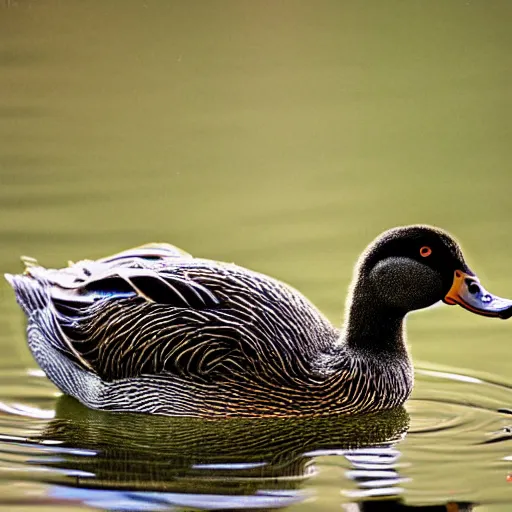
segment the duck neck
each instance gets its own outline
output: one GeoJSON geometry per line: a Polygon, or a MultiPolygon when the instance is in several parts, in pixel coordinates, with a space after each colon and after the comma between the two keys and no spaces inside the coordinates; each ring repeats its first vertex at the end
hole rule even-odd
{"type": "Polygon", "coordinates": [[[408,355],[404,330],[405,311],[387,307],[383,304],[372,294],[367,291],[368,287],[359,281],[353,290],[347,313],[342,336],[347,347],[353,350],[380,355],[388,354],[393,355],[408,355]]]}

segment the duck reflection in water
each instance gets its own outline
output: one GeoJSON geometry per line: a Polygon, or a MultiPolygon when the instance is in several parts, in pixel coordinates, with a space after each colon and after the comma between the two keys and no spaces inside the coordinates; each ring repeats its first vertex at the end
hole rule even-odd
{"type": "Polygon", "coordinates": [[[398,501],[372,501],[356,504],[352,503],[343,506],[342,510],[345,512],[470,512],[474,510],[472,503],[466,502],[451,502],[441,505],[413,506],[406,505],[397,500],[398,501]]]}
{"type": "MultiPolygon", "coordinates": [[[[404,408],[361,416],[347,417],[208,420],[105,412],[88,409],[73,399],[63,395],[58,401],[56,414],[39,437],[25,442],[45,448],[36,456],[31,455],[30,463],[46,470],[36,476],[52,484],[48,496],[52,503],[75,502],[105,510],[168,510],[180,507],[207,510],[273,509],[286,507],[311,500],[312,511],[316,509],[315,496],[307,490],[309,479],[316,474],[315,459],[330,455],[356,487],[343,492],[330,506],[350,512],[389,511],[431,511],[462,512],[472,510],[471,505],[452,503],[427,507],[411,507],[400,501],[401,483],[408,481],[397,472],[399,452],[395,446],[406,434],[410,420],[404,408]],[[55,485],[55,472],[59,475],[59,485],[55,485]]],[[[341,479],[339,487],[347,487],[341,479]]]]}

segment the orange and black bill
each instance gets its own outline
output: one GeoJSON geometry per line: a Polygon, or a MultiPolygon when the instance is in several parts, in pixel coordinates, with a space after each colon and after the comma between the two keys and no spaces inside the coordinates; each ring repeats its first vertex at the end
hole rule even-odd
{"type": "Polygon", "coordinates": [[[481,285],[478,279],[474,276],[459,270],[455,270],[453,284],[443,300],[446,303],[451,305],[458,304],[471,312],[485,316],[502,318],[506,319],[512,316],[512,300],[501,298],[493,295],[486,291],[481,285]]]}

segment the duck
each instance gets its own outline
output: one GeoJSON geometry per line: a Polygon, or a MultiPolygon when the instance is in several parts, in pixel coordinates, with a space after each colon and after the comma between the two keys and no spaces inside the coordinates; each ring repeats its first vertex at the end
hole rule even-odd
{"type": "Polygon", "coordinates": [[[448,232],[425,224],[390,228],[372,241],[357,260],[348,294],[343,325],[336,328],[303,294],[281,281],[234,264],[196,258],[170,244],[149,244],[100,259],[79,261],[61,269],[44,268],[34,258],[22,257],[26,269],[22,275],[5,274],[27,319],[28,346],[37,364],[58,388],[91,409],[204,418],[298,417],[373,413],[402,406],[411,394],[414,382],[413,366],[405,334],[405,318],[410,312],[427,308],[439,302],[459,306],[478,315],[506,319],[512,316],[512,301],[488,293],[468,266],[458,243],[448,232]]]}

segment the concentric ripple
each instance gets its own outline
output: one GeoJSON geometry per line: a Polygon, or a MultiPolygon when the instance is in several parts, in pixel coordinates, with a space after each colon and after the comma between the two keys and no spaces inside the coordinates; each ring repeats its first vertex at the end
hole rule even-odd
{"type": "Polygon", "coordinates": [[[416,371],[416,385],[412,399],[407,406],[413,420],[408,434],[435,435],[438,440],[445,435],[472,444],[486,443],[492,437],[494,432],[500,431],[512,423],[512,414],[507,414],[506,408],[512,404],[512,385],[495,380],[488,376],[470,376],[450,371],[424,367],[416,371]]]}
{"type": "Polygon", "coordinates": [[[508,383],[483,374],[468,375],[461,371],[424,365],[416,371],[417,380],[413,396],[406,407],[412,419],[408,434],[400,448],[404,455],[403,460],[410,465],[407,473],[412,477],[408,495],[411,501],[435,500],[439,495],[476,503],[512,503],[512,489],[509,476],[512,466],[509,457],[512,451],[512,414],[506,411],[512,403],[512,386],[508,383]]]}
{"type": "Polygon", "coordinates": [[[424,365],[417,371],[415,393],[405,409],[364,417],[299,420],[235,420],[214,422],[91,411],[72,399],[60,396],[40,371],[11,370],[0,375],[0,488],[2,503],[36,508],[42,505],[69,507],[74,504],[106,510],[172,510],[185,507],[209,510],[293,507],[311,498],[328,509],[365,510],[365,501],[371,498],[372,510],[389,510],[390,504],[411,505],[455,504],[451,510],[470,510],[473,503],[512,503],[510,478],[512,458],[512,387],[482,375],[471,376],[446,368],[434,368],[424,365]]]}

